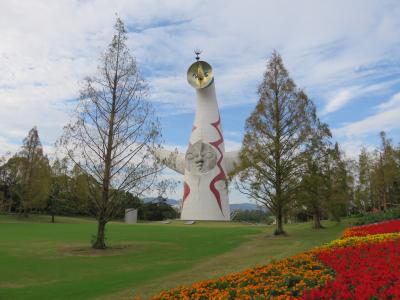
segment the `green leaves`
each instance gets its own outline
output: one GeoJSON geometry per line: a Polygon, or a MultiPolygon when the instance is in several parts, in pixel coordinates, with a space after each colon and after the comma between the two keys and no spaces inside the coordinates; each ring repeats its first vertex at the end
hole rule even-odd
{"type": "Polygon", "coordinates": [[[37,128],[33,127],[29,132],[27,137],[23,140],[23,144],[20,151],[8,160],[4,165],[0,167],[2,176],[1,181],[1,187],[7,192],[4,196],[7,202],[8,210],[22,212],[27,215],[33,210],[43,210],[46,206],[47,201],[50,189],[50,169],[48,159],[44,155],[37,128]]]}
{"type": "Polygon", "coordinates": [[[230,176],[237,175],[236,185],[240,191],[255,200],[267,206],[272,213],[277,217],[277,234],[284,232],[281,227],[283,216],[289,205],[293,200],[292,194],[298,187],[303,166],[303,158],[308,140],[309,129],[316,120],[315,106],[303,91],[297,88],[283,64],[281,56],[275,51],[268,62],[266,71],[263,80],[258,89],[259,99],[254,110],[246,121],[243,144],[240,154],[241,162],[230,176]]]}

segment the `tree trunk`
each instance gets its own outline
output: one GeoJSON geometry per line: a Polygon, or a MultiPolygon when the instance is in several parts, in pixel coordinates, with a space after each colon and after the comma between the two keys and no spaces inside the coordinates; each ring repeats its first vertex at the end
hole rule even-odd
{"type": "Polygon", "coordinates": [[[274,233],[274,235],[284,235],[286,234],[284,230],[283,229],[283,216],[282,209],[279,209],[279,210],[276,216],[276,229],[274,233]]]}
{"type": "Polygon", "coordinates": [[[118,65],[118,56],[117,58],[117,67],[114,74],[112,97],[111,113],[108,125],[107,143],[106,154],[104,158],[104,173],[102,187],[102,201],[103,207],[100,207],[98,222],[98,230],[96,240],[94,244],[93,243],[93,248],[98,249],[106,249],[105,238],[105,229],[106,221],[103,219],[109,205],[109,193],[111,173],[112,157],[114,135],[114,131],[116,108],[117,91],[118,65]]]}
{"type": "Polygon", "coordinates": [[[55,223],[55,217],[54,213],[50,216],[52,217],[51,220],[52,223],[55,223]]]}
{"type": "Polygon", "coordinates": [[[96,249],[106,249],[105,238],[105,228],[106,222],[104,221],[100,221],[99,219],[98,224],[98,228],[96,240],[93,244],[93,248],[96,249]]]}
{"type": "Polygon", "coordinates": [[[384,186],[383,197],[383,209],[386,213],[387,209],[387,203],[386,194],[386,190],[384,186]]]}
{"type": "Polygon", "coordinates": [[[23,216],[26,218],[30,217],[29,216],[29,210],[26,208],[24,208],[23,212],[23,216]]]}
{"type": "Polygon", "coordinates": [[[320,229],[324,228],[321,223],[320,221],[321,219],[320,213],[318,212],[314,212],[313,217],[313,228],[316,229],[320,229]]]}

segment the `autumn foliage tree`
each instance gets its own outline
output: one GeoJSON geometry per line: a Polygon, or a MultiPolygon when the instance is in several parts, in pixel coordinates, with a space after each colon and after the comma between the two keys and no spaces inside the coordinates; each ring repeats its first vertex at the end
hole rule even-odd
{"type": "Polygon", "coordinates": [[[315,122],[315,107],[302,90],[298,89],[285,68],[280,55],[275,51],[269,60],[263,81],[258,90],[259,99],[254,110],[246,122],[242,148],[240,152],[241,162],[232,173],[237,175],[236,185],[240,191],[255,200],[265,205],[276,217],[276,235],[285,234],[283,227],[285,213],[288,208],[288,204],[293,200],[294,191],[298,188],[300,176],[304,168],[303,157],[311,123],[315,122]]]}

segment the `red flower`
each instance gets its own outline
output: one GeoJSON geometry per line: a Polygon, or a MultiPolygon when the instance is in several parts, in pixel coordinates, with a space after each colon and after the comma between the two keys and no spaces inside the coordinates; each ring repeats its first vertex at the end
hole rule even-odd
{"type": "Polygon", "coordinates": [[[342,236],[344,238],[356,236],[363,236],[376,234],[400,232],[400,220],[391,220],[393,221],[388,221],[386,222],[368,225],[363,226],[359,226],[346,229],[343,233],[342,236]]]}
{"type": "Polygon", "coordinates": [[[323,251],[317,255],[318,259],[336,271],[336,279],[327,283],[324,287],[311,290],[304,293],[304,299],[357,299],[361,300],[376,299],[400,299],[400,239],[393,241],[388,241],[375,244],[364,244],[354,247],[337,248],[332,250],[323,251]]]}

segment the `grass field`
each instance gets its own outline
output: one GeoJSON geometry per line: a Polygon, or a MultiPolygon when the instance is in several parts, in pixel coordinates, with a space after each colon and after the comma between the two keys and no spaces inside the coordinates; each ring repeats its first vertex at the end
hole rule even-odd
{"type": "Polygon", "coordinates": [[[253,226],[230,223],[202,222],[188,226],[176,221],[171,224],[149,223],[130,225],[115,222],[107,225],[108,243],[112,248],[105,251],[93,251],[87,246],[96,228],[96,223],[88,219],[70,218],[57,218],[55,224],[48,223],[50,218],[44,216],[38,217],[22,218],[0,215],[0,299],[131,299],[137,295],[147,298],[161,289],[169,288],[199,280],[217,277],[235,271],[261,264],[297,253],[336,238],[345,227],[347,222],[337,223],[325,222],[326,229],[319,231],[313,231],[308,223],[286,225],[289,237],[271,237],[272,227],[264,226],[253,226]]]}

